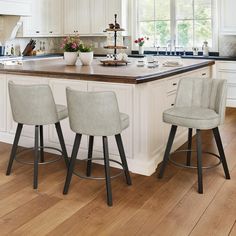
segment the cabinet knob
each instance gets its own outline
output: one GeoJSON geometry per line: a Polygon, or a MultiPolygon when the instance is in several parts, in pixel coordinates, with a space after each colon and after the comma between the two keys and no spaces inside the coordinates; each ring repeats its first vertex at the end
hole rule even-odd
{"type": "Polygon", "coordinates": [[[172,108],[175,104],[173,103],[171,104],[172,108]]]}
{"type": "Polygon", "coordinates": [[[40,33],[40,31],[36,31],[36,33],[40,33]]]}
{"type": "Polygon", "coordinates": [[[206,73],[202,73],[202,76],[206,76],[206,73]]]}
{"type": "Polygon", "coordinates": [[[53,33],[53,31],[49,31],[49,33],[53,33]]]}

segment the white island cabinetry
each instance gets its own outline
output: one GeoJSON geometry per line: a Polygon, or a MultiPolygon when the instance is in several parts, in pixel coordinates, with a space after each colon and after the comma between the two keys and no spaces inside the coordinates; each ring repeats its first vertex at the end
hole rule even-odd
{"type": "MultiPolygon", "coordinates": [[[[211,77],[211,66],[166,78],[138,84],[103,82],[74,79],[60,78],[52,78],[20,75],[4,74],[0,74],[1,91],[0,98],[0,107],[3,112],[0,121],[0,141],[12,143],[17,124],[13,121],[9,102],[7,84],[10,79],[17,83],[30,84],[39,84],[37,83],[49,84],[52,89],[56,103],[66,105],[66,87],[71,87],[83,91],[114,91],[117,95],[120,111],[128,114],[130,118],[130,126],[122,134],[124,144],[128,162],[131,171],[137,173],[145,175],[150,175],[155,172],[157,166],[162,160],[170,126],[162,122],[162,117],[163,111],[173,106],[174,103],[179,80],[184,77],[201,77],[206,78],[211,77]]],[[[62,128],[69,155],[71,154],[75,134],[70,129],[69,120],[67,119],[62,122],[62,128]]],[[[45,126],[45,145],[50,146],[59,147],[58,138],[53,125],[45,126]]],[[[26,147],[33,146],[34,140],[34,127],[26,126],[23,131],[19,144],[26,147]]],[[[187,129],[179,128],[176,140],[173,150],[177,148],[185,142],[187,138],[187,129]]],[[[111,158],[119,160],[119,155],[114,137],[109,137],[109,148],[111,158]]],[[[96,137],[94,147],[94,157],[103,157],[101,138],[96,137]]],[[[86,158],[87,154],[88,141],[88,137],[84,136],[81,146],[81,150],[79,158],[86,158]]]]}

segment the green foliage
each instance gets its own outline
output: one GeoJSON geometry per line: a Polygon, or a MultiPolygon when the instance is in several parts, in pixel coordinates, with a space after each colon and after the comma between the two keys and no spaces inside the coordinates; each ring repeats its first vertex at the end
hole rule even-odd
{"type": "Polygon", "coordinates": [[[82,43],[79,45],[79,51],[82,52],[91,52],[92,51],[92,47],[89,46],[82,43]]]}

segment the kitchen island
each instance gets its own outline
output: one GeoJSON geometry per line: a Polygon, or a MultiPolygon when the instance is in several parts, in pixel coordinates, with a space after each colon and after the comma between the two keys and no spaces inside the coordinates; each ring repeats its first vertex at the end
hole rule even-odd
{"type": "MultiPolygon", "coordinates": [[[[206,60],[181,59],[182,66],[176,67],[164,67],[163,63],[169,59],[165,57],[158,57],[159,67],[155,68],[137,67],[137,59],[130,59],[131,63],[126,66],[109,67],[101,65],[99,59],[95,59],[92,66],[72,66],[65,66],[63,59],[57,59],[30,61],[25,62],[21,65],[0,65],[0,107],[1,111],[0,124],[0,141],[9,143],[13,142],[16,125],[12,119],[11,111],[9,102],[7,84],[10,79],[17,83],[30,84],[50,84],[57,104],[66,104],[66,100],[65,87],[71,87],[83,91],[115,91],[121,112],[127,113],[130,117],[130,127],[124,131],[122,135],[130,171],[145,175],[150,175],[155,172],[157,166],[162,160],[164,150],[169,130],[169,126],[162,122],[162,114],[164,110],[169,108],[174,105],[176,92],[179,80],[184,77],[199,77],[208,78],[212,77],[212,68],[215,61],[206,60]]],[[[34,128],[27,125],[23,130],[20,142],[20,145],[27,147],[33,146],[34,128]]],[[[74,138],[74,134],[70,129],[68,119],[61,122],[69,155],[71,152],[74,138]]],[[[45,130],[45,145],[50,146],[59,147],[57,136],[53,126],[48,126],[45,130]]],[[[187,138],[187,134],[186,129],[180,128],[178,131],[175,144],[173,149],[177,148],[185,142],[187,138]]],[[[114,137],[109,137],[109,145],[110,157],[119,161],[119,156],[114,137]]],[[[95,138],[94,147],[94,157],[102,157],[102,143],[100,138],[95,138]]],[[[86,158],[87,154],[88,138],[84,136],[81,145],[81,151],[78,158],[86,158]]],[[[177,58],[174,60],[181,60],[177,58]]]]}

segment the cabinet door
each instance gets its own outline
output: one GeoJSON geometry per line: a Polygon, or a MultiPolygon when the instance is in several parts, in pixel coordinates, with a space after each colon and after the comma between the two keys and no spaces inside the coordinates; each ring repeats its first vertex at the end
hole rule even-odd
{"type": "Polygon", "coordinates": [[[32,16],[30,17],[25,17],[23,23],[23,36],[27,37],[28,36],[43,36],[47,34],[47,26],[48,14],[47,0],[36,0],[32,5],[32,16]]]}
{"type": "Polygon", "coordinates": [[[78,0],[67,0],[65,1],[64,2],[64,34],[68,34],[66,35],[77,33],[79,33],[75,31],[78,31],[77,18],[77,10],[78,12],[77,5],[78,0]]]}
{"type": "MultiPolygon", "coordinates": [[[[88,0],[77,0],[78,5],[77,8],[77,25],[78,33],[84,35],[89,35],[91,31],[90,23],[91,19],[91,16],[90,11],[91,13],[90,6],[90,1],[88,0]]],[[[97,1],[99,0],[95,0],[97,1]]]]}
{"type": "Polygon", "coordinates": [[[220,32],[223,34],[235,35],[236,33],[236,20],[235,16],[236,2],[235,0],[221,0],[220,13],[220,32]]]}
{"type": "Polygon", "coordinates": [[[7,96],[6,93],[7,89],[6,82],[6,76],[0,74],[0,108],[1,112],[0,121],[0,131],[5,132],[6,130],[6,106],[7,102],[6,100],[7,96]]]}
{"type": "Polygon", "coordinates": [[[91,0],[91,34],[99,34],[103,35],[104,33],[104,29],[108,27],[108,24],[106,24],[106,0],[91,0]]]}
{"type": "MultiPolygon", "coordinates": [[[[132,149],[133,145],[132,140],[133,140],[132,136],[133,128],[133,87],[128,85],[121,85],[109,83],[89,82],[88,85],[88,91],[114,91],[116,94],[120,111],[129,115],[130,123],[130,124],[129,128],[128,128],[122,132],[122,137],[127,157],[132,157],[133,152],[132,149]]],[[[112,136],[110,137],[109,138],[109,153],[115,155],[119,155],[115,139],[116,138],[112,136]]],[[[94,150],[102,153],[102,138],[100,137],[95,137],[94,146],[94,150]]]]}
{"type": "Polygon", "coordinates": [[[62,0],[48,0],[48,31],[48,35],[62,35],[62,15],[63,17],[62,10],[62,4],[63,4],[62,0]]]}
{"type": "MultiPolygon", "coordinates": [[[[55,80],[50,81],[50,85],[52,89],[54,97],[56,104],[66,105],[67,107],[66,94],[66,87],[71,87],[78,90],[83,91],[87,91],[87,82],[82,81],[71,81],[59,79],[55,80]]],[[[69,119],[64,119],[66,120],[61,121],[61,124],[64,137],[66,145],[71,146],[72,146],[74,142],[75,134],[73,131],[71,131],[69,123],[69,119]]],[[[58,143],[58,138],[54,125],[50,125],[49,136],[49,141],[54,143],[58,143]]],[[[83,136],[81,143],[81,148],[87,149],[87,137],[83,136]]]]}

